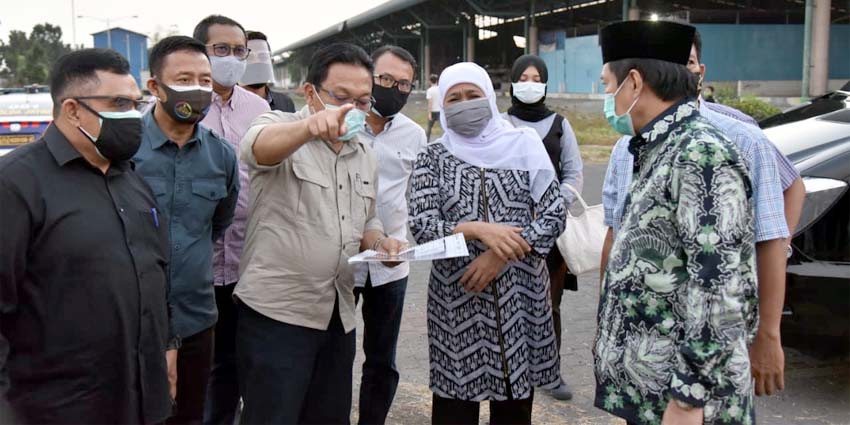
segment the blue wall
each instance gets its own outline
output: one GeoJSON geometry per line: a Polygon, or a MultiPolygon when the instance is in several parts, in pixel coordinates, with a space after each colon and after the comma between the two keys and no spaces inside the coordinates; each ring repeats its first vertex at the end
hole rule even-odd
{"type": "MultiPolygon", "coordinates": [[[[141,88],[145,82],[141,82],[141,71],[148,69],[147,37],[118,28],[111,29],[111,48],[126,58],[130,62],[131,73],[141,88]]],[[[108,32],[104,31],[93,35],[95,47],[107,48],[109,44],[108,32]]]]}
{"type": "MultiPolygon", "coordinates": [[[[749,80],[802,80],[803,25],[755,25],[709,24],[697,26],[703,38],[703,55],[702,60],[706,65],[708,79],[716,81],[749,80]]],[[[829,72],[829,79],[843,79],[850,78],[850,25],[832,25],[830,29],[829,72]]]]}
{"type": "MultiPolygon", "coordinates": [[[[715,81],[756,80],[802,80],[802,59],[803,25],[753,25],[697,24],[703,40],[703,61],[706,65],[708,80],[715,81]]],[[[539,53],[549,68],[548,92],[592,93],[594,86],[598,86],[599,74],[602,64],[597,35],[565,39],[563,31],[545,34],[550,43],[554,36],[557,41],[557,50],[539,53]]],[[[830,29],[829,79],[850,79],[850,25],[832,25],[830,29]]]]}

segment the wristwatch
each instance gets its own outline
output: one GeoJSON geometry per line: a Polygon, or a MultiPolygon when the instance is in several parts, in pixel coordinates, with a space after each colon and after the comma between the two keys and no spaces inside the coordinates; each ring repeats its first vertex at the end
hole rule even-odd
{"type": "Polygon", "coordinates": [[[787,248],[786,258],[790,259],[793,254],[793,249],[791,244],[789,244],[788,243],[787,248]]]}
{"type": "Polygon", "coordinates": [[[689,411],[695,408],[696,407],[692,405],[680,400],[674,398],[673,400],[678,407],[683,410],[688,411],[689,411]]]}

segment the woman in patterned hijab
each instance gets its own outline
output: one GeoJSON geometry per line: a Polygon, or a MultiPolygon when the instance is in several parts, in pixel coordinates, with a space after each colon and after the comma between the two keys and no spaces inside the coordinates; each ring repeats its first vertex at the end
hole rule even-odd
{"type": "Polygon", "coordinates": [[[433,423],[478,424],[480,401],[490,401],[491,423],[530,423],[534,387],[551,388],[559,384],[559,361],[548,295],[549,279],[545,259],[564,227],[565,209],[551,164],[538,136],[528,129],[515,129],[498,115],[491,81],[484,70],[472,63],[461,63],[445,69],[439,81],[443,108],[441,123],[446,130],[443,137],[420,154],[416,163],[410,199],[410,226],[416,240],[421,243],[458,233],[465,235],[470,257],[439,260],[433,263],[429,284],[428,323],[433,423]]]}

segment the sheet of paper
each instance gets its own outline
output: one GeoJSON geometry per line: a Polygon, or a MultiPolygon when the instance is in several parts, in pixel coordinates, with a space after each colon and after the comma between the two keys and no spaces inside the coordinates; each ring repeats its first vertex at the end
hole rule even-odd
{"type": "Polygon", "coordinates": [[[377,252],[373,250],[367,250],[348,259],[349,264],[360,262],[408,261],[427,261],[468,256],[469,254],[463,233],[459,233],[454,235],[409,248],[399,253],[399,256],[391,257],[377,252]]]}

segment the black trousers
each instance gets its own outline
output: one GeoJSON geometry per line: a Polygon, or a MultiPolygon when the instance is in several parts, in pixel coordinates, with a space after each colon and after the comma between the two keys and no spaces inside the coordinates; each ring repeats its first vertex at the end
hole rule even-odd
{"type": "MultiPolygon", "coordinates": [[[[479,421],[479,414],[480,402],[443,398],[433,394],[432,405],[432,425],[477,425],[479,421]]],[[[490,425],[520,425],[531,424],[531,418],[534,394],[532,389],[531,395],[528,399],[499,401],[489,401],[490,409],[490,425]]]]}
{"type": "Polygon", "coordinates": [[[550,293],[553,311],[553,318],[557,345],[559,352],[562,344],[561,337],[562,333],[561,306],[564,290],[577,290],[577,277],[569,272],[561,254],[555,246],[552,251],[547,258],[547,266],[549,270],[550,278],[550,293]]]}
{"type": "Polygon", "coordinates": [[[219,317],[215,329],[215,342],[213,362],[207,390],[207,396],[204,414],[204,424],[213,425],[233,425],[240,398],[236,369],[235,339],[237,314],[236,305],[233,299],[232,294],[236,284],[222,286],[215,286],[215,293],[219,317]]]}
{"type": "Polygon", "coordinates": [[[378,287],[372,287],[371,282],[368,278],[364,288],[354,288],[355,296],[358,301],[362,298],[363,303],[362,312],[364,325],[363,348],[365,359],[362,369],[359,404],[359,424],[384,424],[395,395],[400,377],[396,362],[396,351],[408,278],[404,278],[378,287]]]}
{"type": "Polygon", "coordinates": [[[165,422],[170,425],[195,424],[202,424],[205,398],[212,360],[214,347],[214,326],[201,332],[184,339],[178,352],[177,367],[177,393],[175,414],[165,422]]]}
{"type": "Polygon", "coordinates": [[[238,306],[237,335],[237,364],[240,392],[243,398],[244,409],[240,419],[242,424],[350,424],[352,396],[352,371],[355,352],[355,330],[345,334],[337,304],[327,330],[319,330],[283,323],[262,315],[240,302],[238,306]]]}
{"type": "Polygon", "coordinates": [[[426,141],[430,143],[430,137],[432,129],[435,123],[439,123],[440,119],[440,111],[435,112],[433,111],[429,113],[429,118],[427,127],[426,132],[426,141]]]}

